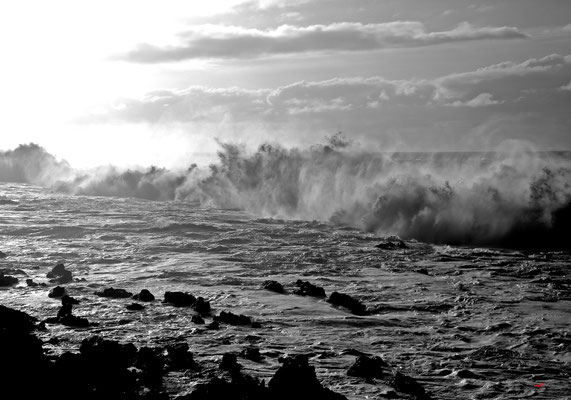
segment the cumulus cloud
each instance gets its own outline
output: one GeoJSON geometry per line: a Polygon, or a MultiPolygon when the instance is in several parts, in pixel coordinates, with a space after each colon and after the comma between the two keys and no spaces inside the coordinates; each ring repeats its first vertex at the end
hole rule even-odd
{"type": "Polygon", "coordinates": [[[501,102],[494,100],[492,95],[489,93],[482,93],[470,100],[465,102],[460,101],[456,101],[450,104],[450,106],[457,107],[483,107],[495,105],[500,104],[501,102]]]}
{"type": "Polygon", "coordinates": [[[448,31],[428,32],[423,23],[414,21],[393,21],[395,22],[368,24],[343,22],[326,25],[295,26],[285,25],[269,30],[249,29],[237,26],[201,25],[179,34],[179,43],[175,45],[161,46],[146,43],[140,44],[134,49],[117,57],[123,60],[140,63],[176,62],[189,59],[208,58],[253,58],[270,55],[314,52],[375,50],[387,48],[427,46],[455,42],[489,39],[519,39],[528,37],[515,27],[477,27],[467,23],[463,23],[448,31]]]}

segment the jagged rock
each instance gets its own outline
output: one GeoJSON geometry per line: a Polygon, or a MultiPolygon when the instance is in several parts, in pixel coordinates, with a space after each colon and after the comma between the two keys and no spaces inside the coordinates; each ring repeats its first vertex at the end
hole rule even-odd
{"type": "Polygon", "coordinates": [[[195,323],[196,324],[204,324],[205,322],[203,318],[201,316],[197,315],[193,315],[191,318],[191,322],[195,323]]]}
{"type": "Polygon", "coordinates": [[[142,289],[138,294],[133,295],[133,299],[140,301],[147,302],[154,301],[155,297],[150,291],[146,289],[142,289]]]}
{"type": "Polygon", "coordinates": [[[355,299],[349,295],[337,292],[333,292],[330,296],[327,301],[331,304],[348,308],[353,313],[357,315],[362,315],[366,313],[366,306],[356,299],[355,299]]]}
{"type": "Polygon", "coordinates": [[[211,308],[210,303],[207,301],[202,297],[198,297],[192,307],[194,310],[201,314],[206,314],[210,312],[211,308]]]}
{"type": "Polygon", "coordinates": [[[279,400],[283,400],[295,398],[300,399],[347,400],[344,396],[336,393],[322,386],[316,376],[314,367],[309,365],[307,356],[303,355],[298,355],[291,357],[287,357],[282,359],[283,364],[276,372],[269,382],[268,387],[270,395],[268,398],[279,400]]]}
{"type": "Polygon", "coordinates": [[[217,400],[221,399],[228,400],[261,400],[274,399],[268,395],[268,392],[265,386],[264,382],[250,376],[237,372],[232,374],[230,382],[218,377],[214,377],[207,383],[200,384],[196,385],[195,389],[191,394],[176,398],[178,400],[217,400]]]}
{"type": "Polygon", "coordinates": [[[240,353],[241,356],[247,359],[256,362],[262,361],[263,357],[260,353],[259,349],[254,347],[245,347],[240,353]]]}
{"type": "Polygon", "coordinates": [[[250,318],[244,315],[238,315],[231,312],[222,311],[218,316],[214,316],[214,320],[220,322],[226,323],[232,325],[250,325],[252,322],[250,318]]]}
{"type": "Polygon", "coordinates": [[[237,356],[231,353],[224,353],[223,356],[219,366],[221,368],[220,369],[232,372],[236,372],[240,370],[241,366],[237,363],[237,356]]]}
{"type": "Polygon", "coordinates": [[[60,298],[66,294],[66,290],[64,287],[60,286],[56,286],[49,291],[48,297],[53,298],[60,298]]]}
{"type": "Polygon", "coordinates": [[[375,357],[377,356],[370,357],[366,355],[359,355],[354,364],[348,369],[347,374],[349,376],[361,377],[369,379],[374,378],[381,378],[384,374],[384,369],[387,365],[381,357],[375,357]]]}
{"type": "Polygon", "coordinates": [[[96,295],[101,297],[114,298],[127,298],[132,297],[132,293],[127,291],[124,289],[117,289],[112,287],[104,289],[102,292],[95,292],[96,295]]]}
{"type": "Polygon", "coordinates": [[[18,283],[18,278],[7,275],[5,275],[2,273],[0,273],[0,286],[10,286],[18,283]]]}
{"type": "Polygon", "coordinates": [[[193,354],[189,351],[189,347],[187,343],[178,343],[167,347],[167,363],[168,369],[173,370],[180,370],[192,368],[196,365],[195,364],[193,358],[193,354]]]}
{"type": "Polygon", "coordinates": [[[431,398],[426,392],[422,385],[420,384],[413,378],[403,374],[397,371],[392,378],[389,379],[387,383],[393,387],[398,391],[408,394],[413,395],[416,400],[430,400],[431,398]]]}
{"type": "Polygon", "coordinates": [[[322,297],[326,297],[325,290],[321,287],[316,286],[307,281],[297,280],[296,285],[298,288],[294,290],[294,294],[305,296],[322,297]]]}
{"type": "Polygon", "coordinates": [[[267,280],[263,282],[262,286],[263,288],[280,294],[284,293],[284,289],[282,285],[278,282],[274,280],[267,280]]]}
{"type": "Polygon", "coordinates": [[[178,307],[187,307],[192,306],[196,302],[196,298],[192,294],[185,292],[173,292],[167,291],[164,295],[163,303],[170,303],[178,307]]]}
{"type": "Polygon", "coordinates": [[[72,275],[71,271],[65,269],[65,264],[59,263],[49,272],[47,274],[47,278],[50,278],[50,282],[56,282],[62,284],[68,283],[72,281],[72,275]]]}
{"type": "Polygon", "coordinates": [[[142,305],[138,303],[132,303],[128,305],[127,304],[126,309],[127,309],[131,311],[139,311],[144,309],[145,307],[142,305]]]}
{"type": "Polygon", "coordinates": [[[26,282],[27,286],[32,287],[36,287],[40,285],[32,280],[34,279],[26,279],[26,282]]]}

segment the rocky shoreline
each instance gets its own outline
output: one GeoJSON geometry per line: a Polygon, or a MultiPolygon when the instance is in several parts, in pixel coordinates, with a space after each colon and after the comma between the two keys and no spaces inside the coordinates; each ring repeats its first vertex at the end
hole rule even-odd
{"type": "MultiPolygon", "coordinates": [[[[81,302],[69,295],[65,287],[57,285],[46,294],[51,298],[62,300],[57,315],[41,319],[18,310],[0,305],[0,354],[2,358],[2,375],[7,383],[2,389],[3,398],[46,396],[61,399],[140,399],[155,400],[178,399],[182,400],[219,399],[311,399],[340,400],[346,397],[327,388],[317,378],[315,368],[309,361],[309,355],[301,354],[288,355],[286,350],[278,359],[281,365],[267,383],[243,372],[238,357],[258,363],[263,357],[258,348],[246,343],[240,354],[226,353],[217,361],[199,363],[194,359],[187,342],[182,339],[165,345],[157,343],[138,347],[133,343],[107,339],[101,335],[95,334],[83,340],[78,348],[58,355],[49,355],[43,345],[59,342],[55,337],[43,341],[35,334],[47,331],[51,325],[60,324],[73,329],[89,329],[100,324],[73,314],[73,307],[81,302]],[[182,372],[197,381],[192,389],[179,393],[172,393],[167,384],[169,374],[182,372]]],[[[432,398],[417,380],[403,373],[401,368],[388,365],[381,357],[352,350],[356,362],[346,370],[347,376],[357,377],[370,382],[377,380],[392,388],[380,394],[383,398],[427,400],[432,398]]],[[[190,321],[209,330],[219,330],[223,324],[242,326],[256,330],[264,329],[263,324],[247,316],[223,310],[215,314],[209,301],[186,292],[166,291],[162,302],[175,307],[189,307],[194,313],[190,321]]],[[[120,289],[109,287],[92,295],[125,302],[126,309],[137,311],[144,309],[143,303],[158,301],[147,288],[136,294],[120,289]]],[[[346,294],[334,292],[326,300],[336,307],[345,307],[352,312],[359,315],[369,311],[362,303],[346,294]]],[[[325,290],[307,281],[297,280],[293,295],[325,297],[325,290]]],[[[47,275],[53,283],[72,282],[72,273],[59,263],[47,275]]],[[[262,288],[284,294],[283,286],[278,281],[265,281],[262,288]]],[[[8,275],[5,282],[13,282],[8,275]]]]}

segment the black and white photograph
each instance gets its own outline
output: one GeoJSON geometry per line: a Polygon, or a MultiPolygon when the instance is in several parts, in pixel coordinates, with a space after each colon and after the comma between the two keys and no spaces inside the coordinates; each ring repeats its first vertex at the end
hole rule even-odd
{"type": "Polygon", "coordinates": [[[0,6],[0,399],[119,400],[571,400],[571,0],[83,0],[6,0],[0,6]]]}

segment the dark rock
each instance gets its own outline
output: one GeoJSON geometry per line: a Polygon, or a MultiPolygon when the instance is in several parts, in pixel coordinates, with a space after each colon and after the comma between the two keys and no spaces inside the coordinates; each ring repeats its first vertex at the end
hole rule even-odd
{"type": "Polygon", "coordinates": [[[191,322],[195,323],[196,324],[204,324],[205,322],[203,318],[201,316],[197,315],[193,315],[191,318],[191,322]]]}
{"type": "Polygon", "coordinates": [[[48,271],[47,277],[51,279],[50,282],[56,282],[62,284],[68,283],[72,281],[72,275],[71,271],[66,270],[64,264],[58,263],[49,273],[48,271]]]}
{"type": "Polygon", "coordinates": [[[214,320],[220,322],[226,323],[232,325],[250,325],[252,322],[250,318],[246,316],[242,315],[237,315],[230,312],[222,311],[218,316],[214,316],[214,320]]]}
{"type": "Polygon", "coordinates": [[[258,329],[262,327],[261,323],[257,321],[253,321],[251,324],[251,327],[255,329],[258,329]]]}
{"type": "Polygon", "coordinates": [[[237,363],[237,356],[231,353],[225,353],[223,356],[219,366],[221,368],[220,369],[232,372],[236,372],[240,370],[241,366],[237,363]]]}
{"type": "Polygon", "coordinates": [[[430,275],[429,274],[426,268],[419,268],[421,269],[416,269],[415,272],[426,275],[430,275]]]}
{"type": "Polygon", "coordinates": [[[463,369],[456,372],[456,376],[463,379],[467,378],[470,379],[478,379],[480,378],[478,375],[471,371],[466,369],[463,369]]]}
{"type": "Polygon", "coordinates": [[[0,273],[0,286],[10,286],[18,283],[18,278],[7,275],[5,275],[2,273],[0,273]]]}
{"type": "Polygon", "coordinates": [[[264,382],[250,376],[238,372],[231,375],[232,381],[230,382],[216,376],[206,383],[196,385],[195,389],[191,394],[181,397],[177,397],[177,400],[217,400],[221,399],[236,400],[261,400],[274,399],[268,395],[268,392],[265,386],[264,382]]]}
{"type": "Polygon", "coordinates": [[[96,295],[101,297],[114,298],[127,298],[132,297],[132,293],[127,291],[124,289],[117,289],[112,287],[104,289],[102,292],[95,292],[96,295]]]}
{"type": "Polygon", "coordinates": [[[37,282],[36,284],[33,280],[34,279],[26,279],[26,282],[27,286],[31,287],[35,287],[39,286],[37,282]]]}
{"type": "Polygon", "coordinates": [[[263,357],[260,353],[259,349],[255,347],[245,347],[240,353],[240,355],[246,359],[256,362],[260,362],[263,358],[263,357]]]}
{"type": "Polygon", "coordinates": [[[59,318],[59,322],[63,325],[73,327],[89,327],[90,325],[89,321],[85,318],[75,316],[70,313],[69,315],[63,315],[65,316],[59,318]]]}
{"type": "Polygon", "coordinates": [[[7,254],[1,251],[0,252],[0,258],[6,258],[7,256],[7,254]]]}
{"type": "Polygon", "coordinates": [[[294,290],[294,294],[305,296],[322,297],[326,297],[325,290],[321,287],[316,286],[307,281],[297,280],[296,285],[298,288],[294,290]]]}
{"type": "Polygon", "coordinates": [[[193,354],[189,351],[189,347],[187,343],[178,343],[167,347],[167,368],[170,370],[180,370],[193,368],[195,365],[193,358],[193,354]]]}
{"type": "Polygon", "coordinates": [[[61,298],[62,305],[68,304],[75,305],[79,304],[80,303],[79,300],[76,299],[66,294],[64,294],[61,298]]]}
{"type": "Polygon", "coordinates": [[[60,343],[60,339],[56,337],[52,337],[46,342],[52,345],[56,345],[60,343]]]}
{"type": "Polygon", "coordinates": [[[159,388],[162,384],[162,378],[165,368],[165,361],[160,353],[162,350],[150,348],[151,347],[141,347],[137,353],[136,360],[134,366],[142,371],[139,377],[142,384],[148,387],[155,388],[159,388]]]}
{"type": "Polygon", "coordinates": [[[331,304],[348,308],[351,312],[357,315],[364,315],[366,311],[366,306],[359,301],[355,299],[349,295],[337,292],[333,292],[330,296],[327,301],[331,304]]]}
{"type": "Polygon", "coordinates": [[[402,374],[398,371],[388,380],[388,384],[395,388],[398,391],[408,394],[413,395],[416,400],[430,400],[431,398],[426,392],[422,385],[418,383],[415,379],[406,375],[402,374]]]}
{"type": "Polygon", "coordinates": [[[132,303],[128,305],[127,304],[126,308],[131,311],[139,311],[144,309],[145,307],[142,305],[138,303],[132,303]]]}
{"type": "Polygon", "coordinates": [[[209,302],[207,301],[202,297],[198,297],[192,307],[194,310],[201,314],[206,314],[210,312],[211,311],[211,307],[209,302]]]}
{"type": "Polygon", "coordinates": [[[409,247],[402,241],[400,240],[396,241],[384,241],[374,246],[375,247],[381,249],[405,249],[409,247]]]}
{"type": "Polygon", "coordinates": [[[380,357],[375,356],[359,355],[354,364],[348,369],[347,374],[348,376],[361,377],[369,379],[374,378],[381,378],[385,374],[384,369],[387,365],[385,361],[380,357]]]}
{"type": "Polygon", "coordinates": [[[267,280],[263,282],[262,286],[264,289],[272,291],[280,294],[284,293],[284,289],[282,285],[278,282],[274,280],[267,280]]]}
{"type": "Polygon", "coordinates": [[[146,289],[142,289],[139,294],[134,294],[133,299],[140,301],[147,302],[154,301],[155,297],[150,291],[146,289]]]}
{"type": "Polygon", "coordinates": [[[68,316],[72,314],[72,304],[70,303],[64,303],[66,304],[62,304],[62,305],[58,311],[57,318],[60,319],[66,316],[68,316]]]}
{"type": "Polygon", "coordinates": [[[336,393],[322,386],[316,376],[314,367],[309,365],[307,356],[303,355],[297,355],[292,357],[287,357],[282,359],[283,364],[276,372],[269,382],[268,387],[270,395],[268,398],[279,400],[292,399],[292,398],[305,399],[340,400],[347,399],[342,395],[336,393]]]}
{"type": "Polygon", "coordinates": [[[206,328],[212,330],[218,330],[220,327],[220,325],[218,321],[215,320],[210,323],[206,325],[206,328]]]}
{"type": "Polygon", "coordinates": [[[192,294],[185,292],[171,292],[167,291],[164,295],[163,303],[170,303],[178,307],[187,307],[192,306],[196,302],[196,298],[192,294]]]}
{"type": "Polygon", "coordinates": [[[53,298],[59,298],[63,297],[66,293],[66,289],[65,288],[60,286],[56,286],[49,291],[48,297],[53,298]]]}

